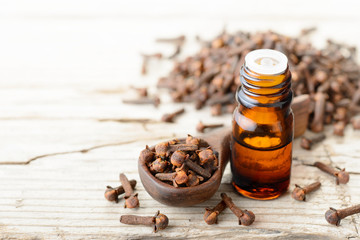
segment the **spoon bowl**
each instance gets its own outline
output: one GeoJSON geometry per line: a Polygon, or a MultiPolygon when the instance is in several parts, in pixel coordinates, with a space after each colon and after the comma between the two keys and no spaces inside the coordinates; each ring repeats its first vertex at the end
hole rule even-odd
{"type": "MultiPolygon", "coordinates": [[[[208,180],[196,186],[190,187],[175,187],[161,181],[154,177],[145,163],[139,159],[138,164],[138,170],[141,181],[145,189],[150,195],[154,199],[166,205],[180,207],[191,206],[205,201],[212,197],[216,192],[220,185],[224,170],[229,160],[230,154],[230,143],[231,129],[222,129],[202,136],[201,137],[200,147],[205,147],[210,146],[215,151],[219,153],[219,167],[208,180]]],[[[183,139],[179,141],[185,141],[183,139]]]]}

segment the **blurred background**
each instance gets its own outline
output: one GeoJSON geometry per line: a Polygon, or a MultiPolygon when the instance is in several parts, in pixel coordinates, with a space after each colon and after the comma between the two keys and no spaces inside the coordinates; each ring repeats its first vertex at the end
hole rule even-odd
{"type": "MultiPolygon", "coordinates": [[[[317,27],[317,31],[312,36],[312,43],[320,48],[328,38],[359,46],[360,3],[355,0],[338,1],[334,0],[320,1],[305,0],[301,1],[288,1],[284,0],[274,1],[259,0],[255,1],[158,1],[110,1],[81,0],[47,1],[43,0],[25,1],[16,0],[10,1],[1,0],[0,5],[0,70],[1,88],[14,86],[33,87],[41,86],[66,87],[69,81],[73,87],[92,88],[100,85],[106,87],[117,87],[131,83],[148,84],[154,80],[155,76],[142,78],[140,74],[141,60],[140,52],[149,53],[160,51],[165,54],[173,51],[173,47],[165,44],[156,44],[155,39],[161,37],[172,37],[186,34],[187,44],[182,53],[185,57],[190,53],[198,51],[199,46],[195,44],[195,36],[198,35],[205,39],[211,39],[221,32],[224,27],[230,32],[241,30],[253,32],[270,29],[286,35],[296,36],[302,28],[317,27]]],[[[162,62],[152,65],[150,73],[166,74],[171,67],[162,62]]]]}

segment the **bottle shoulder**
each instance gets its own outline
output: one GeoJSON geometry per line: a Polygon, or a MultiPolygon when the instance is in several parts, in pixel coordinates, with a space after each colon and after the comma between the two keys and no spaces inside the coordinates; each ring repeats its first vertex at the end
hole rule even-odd
{"type": "Polygon", "coordinates": [[[276,148],[287,144],[293,140],[293,114],[291,108],[284,111],[266,112],[257,112],[241,111],[237,108],[234,112],[233,117],[233,137],[241,144],[254,148],[276,148]]]}
{"type": "Polygon", "coordinates": [[[258,125],[271,125],[286,124],[286,122],[293,122],[293,113],[291,108],[284,109],[278,110],[273,110],[269,109],[260,111],[261,110],[253,109],[241,108],[240,104],[234,111],[233,115],[233,119],[239,126],[243,126],[244,129],[254,129],[258,125]]]}

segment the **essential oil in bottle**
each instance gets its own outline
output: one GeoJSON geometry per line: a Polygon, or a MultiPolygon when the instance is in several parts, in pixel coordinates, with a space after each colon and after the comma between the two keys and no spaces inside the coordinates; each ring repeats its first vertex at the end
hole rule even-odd
{"type": "Polygon", "coordinates": [[[233,116],[231,148],[231,167],[233,178],[233,185],[239,193],[249,198],[265,200],[277,198],[288,189],[290,179],[292,156],[293,124],[293,114],[290,106],[293,96],[291,88],[291,74],[289,70],[287,57],[282,53],[278,51],[267,49],[261,49],[252,51],[246,55],[244,64],[241,69],[241,86],[237,92],[236,97],[239,104],[235,110],[233,116]]]}

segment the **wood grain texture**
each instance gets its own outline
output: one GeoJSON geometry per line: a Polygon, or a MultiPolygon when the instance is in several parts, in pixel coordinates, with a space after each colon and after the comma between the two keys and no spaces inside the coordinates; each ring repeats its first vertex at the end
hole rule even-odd
{"type": "Polygon", "coordinates": [[[0,239],[138,239],[142,238],[205,239],[260,239],[359,239],[360,214],[343,219],[340,227],[330,226],[323,216],[329,207],[340,208],[360,203],[360,131],[353,131],[349,125],[343,138],[332,136],[331,127],[326,128],[327,139],[309,151],[301,150],[297,139],[294,144],[294,156],[290,190],[278,199],[271,201],[256,201],[241,197],[232,190],[230,169],[226,167],[220,188],[210,200],[192,207],[182,208],[165,206],[152,199],[143,188],[137,170],[138,153],[146,146],[175,137],[184,137],[189,133],[196,136],[195,126],[199,119],[210,123],[221,122],[230,127],[230,115],[212,118],[208,108],[197,112],[191,104],[172,104],[166,91],[161,91],[162,104],[158,107],[123,105],[121,99],[136,97],[129,85],[150,86],[150,92],[154,93],[157,79],[171,70],[172,62],[151,61],[148,76],[140,76],[141,52],[150,53],[158,51],[171,55],[173,47],[154,43],[155,38],[186,34],[188,40],[183,56],[193,53],[199,48],[194,39],[195,34],[211,39],[226,25],[229,31],[243,30],[252,31],[271,29],[294,36],[302,27],[317,26],[319,31],[311,38],[317,46],[323,45],[328,37],[359,46],[359,33],[355,31],[360,20],[358,1],[352,0],[343,5],[336,1],[310,1],[292,2],[281,0],[276,5],[265,0],[244,2],[230,1],[177,1],[170,4],[166,1],[135,1],[129,2],[89,0],[69,1],[15,0],[0,2],[0,186],[0,239]],[[256,213],[256,220],[251,227],[239,226],[235,217],[228,209],[221,214],[217,225],[209,226],[202,219],[205,207],[213,207],[219,202],[221,192],[226,192],[240,208],[248,209],[256,213]],[[123,209],[123,199],[118,204],[107,202],[103,195],[106,185],[117,186],[119,172],[125,172],[129,179],[136,179],[140,202],[140,209],[123,209]],[[122,225],[119,220],[121,214],[153,215],[158,209],[170,218],[169,228],[155,234],[147,227],[122,225]],[[334,178],[308,165],[320,160],[351,171],[350,183],[336,186],[334,178]],[[319,190],[309,195],[307,202],[296,202],[289,195],[295,184],[306,185],[314,181],[323,183],[319,190]],[[158,123],[161,115],[184,106],[187,112],[178,118],[175,124],[158,123]],[[148,123],[131,123],[118,122],[123,118],[146,118],[154,120],[148,123]]]}

